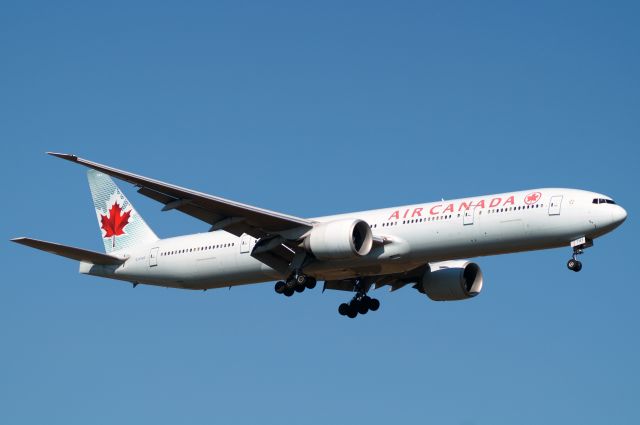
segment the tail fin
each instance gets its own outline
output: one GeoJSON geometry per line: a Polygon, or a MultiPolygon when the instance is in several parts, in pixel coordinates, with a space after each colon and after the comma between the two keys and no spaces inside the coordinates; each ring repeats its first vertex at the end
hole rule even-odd
{"type": "Polygon", "coordinates": [[[102,236],[105,249],[107,253],[158,240],[156,235],[137,212],[108,175],[94,170],[88,170],[88,179],[95,209],[102,236]]]}

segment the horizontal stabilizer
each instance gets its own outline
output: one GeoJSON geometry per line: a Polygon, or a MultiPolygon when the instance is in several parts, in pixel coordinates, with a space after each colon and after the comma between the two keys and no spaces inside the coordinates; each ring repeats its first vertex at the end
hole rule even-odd
{"type": "Polygon", "coordinates": [[[69,246],[24,237],[11,239],[12,241],[20,244],[51,253],[79,261],[87,262],[99,265],[118,265],[124,263],[126,259],[121,259],[113,256],[97,252],[69,246]]]}

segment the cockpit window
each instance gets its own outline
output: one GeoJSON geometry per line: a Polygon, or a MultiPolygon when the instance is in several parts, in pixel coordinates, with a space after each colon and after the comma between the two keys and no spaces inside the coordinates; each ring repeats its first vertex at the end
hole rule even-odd
{"type": "Polygon", "coordinates": [[[616,204],[613,200],[609,199],[599,198],[594,198],[592,202],[592,203],[597,204],[616,204]]]}

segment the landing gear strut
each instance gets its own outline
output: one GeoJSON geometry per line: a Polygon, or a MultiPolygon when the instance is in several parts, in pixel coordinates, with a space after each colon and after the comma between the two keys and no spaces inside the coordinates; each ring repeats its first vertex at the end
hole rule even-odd
{"type": "Polygon", "coordinates": [[[302,273],[294,273],[285,281],[277,281],[274,287],[275,292],[279,294],[283,294],[288,297],[292,296],[296,292],[300,293],[307,289],[313,289],[316,285],[317,282],[315,278],[306,275],[302,273]]]}
{"type": "Polygon", "coordinates": [[[376,299],[366,295],[370,285],[365,285],[360,281],[356,281],[355,288],[356,294],[349,303],[344,303],[340,304],[338,311],[340,315],[349,317],[350,318],[354,318],[359,314],[363,315],[370,311],[377,311],[380,306],[380,302],[376,299]]]}

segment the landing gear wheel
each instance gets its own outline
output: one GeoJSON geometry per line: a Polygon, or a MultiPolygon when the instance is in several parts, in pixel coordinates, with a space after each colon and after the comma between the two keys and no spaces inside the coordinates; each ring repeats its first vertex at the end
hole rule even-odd
{"type": "Polygon", "coordinates": [[[275,284],[274,288],[275,292],[281,295],[286,287],[286,283],[283,281],[279,281],[275,284]]]}
{"type": "Polygon", "coordinates": [[[363,315],[367,313],[369,311],[368,304],[363,300],[361,300],[358,304],[358,313],[363,315]]]}
{"type": "Polygon", "coordinates": [[[349,305],[345,303],[341,303],[338,309],[339,314],[343,316],[345,316],[348,314],[349,310],[349,305]]]}
{"type": "Polygon", "coordinates": [[[352,308],[354,307],[349,306],[348,308],[347,315],[346,313],[347,317],[348,317],[352,319],[356,317],[358,313],[357,312],[357,311],[352,308]]]}
{"type": "Polygon", "coordinates": [[[294,289],[288,287],[283,290],[283,294],[288,297],[291,297],[294,293],[294,289]]]}
{"type": "Polygon", "coordinates": [[[296,283],[299,285],[304,286],[307,282],[308,278],[306,275],[302,274],[298,274],[295,278],[296,283]]]}
{"type": "Polygon", "coordinates": [[[315,288],[317,282],[315,278],[311,277],[308,277],[305,285],[307,289],[311,289],[315,288]]]}
{"type": "Polygon", "coordinates": [[[305,290],[305,286],[301,284],[296,284],[294,287],[294,289],[296,292],[301,293],[305,290]]]}
{"type": "Polygon", "coordinates": [[[374,312],[378,310],[380,306],[380,303],[378,299],[372,298],[369,303],[369,309],[374,312]]]}
{"type": "Polygon", "coordinates": [[[567,263],[567,267],[571,270],[575,272],[579,272],[582,268],[582,263],[579,261],[575,259],[570,259],[567,263]]]}

